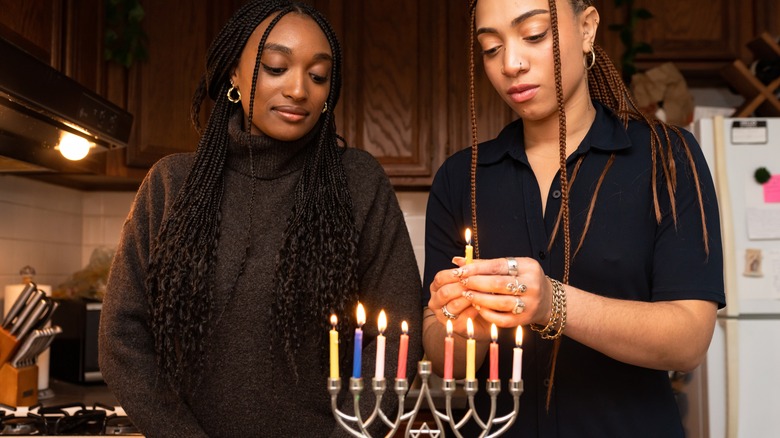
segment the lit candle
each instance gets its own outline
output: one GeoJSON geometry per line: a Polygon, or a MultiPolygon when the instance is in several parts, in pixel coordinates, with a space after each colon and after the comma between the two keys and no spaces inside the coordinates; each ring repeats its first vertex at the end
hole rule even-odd
{"type": "Polygon", "coordinates": [[[337,321],[337,316],[334,314],[332,314],[330,320],[332,327],[329,333],[330,337],[330,377],[333,379],[339,379],[339,365],[338,342],[338,333],[336,329],[337,321]]]}
{"type": "Polygon", "coordinates": [[[357,310],[357,322],[358,326],[355,330],[354,343],[353,372],[353,378],[361,378],[362,358],[362,339],[363,337],[362,326],[365,322],[366,317],[364,309],[361,303],[358,303],[357,310]]]}
{"type": "Polygon", "coordinates": [[[516,333],[516,346],[513,352],[513,365],[512,380],[518,382],[521,380],[522,356],[522,340],[523,336],[522,327],[518,325],[516,333]]]}
{"type": "Polygon", "coordinates": [[[453,329],[453,325],[451,320],[447,320],[446,324],[447,336],[445,339],[444,374],[444,379],[453,379],[453,361],[454,341],[452,335],[453,329]]]}
{"type": "Polygon", "coordinates": [[[465,231],[465,238],[466,242],[465,253],[466,264],[472,263],[473,259],[473,247],[471,244],[471,231],[468,227],[465,231]]]}
{"type": "Polygon", "coordinates": [[[385,311],[382,309],[378,318],[378,326],[379,334],[377,337],[377,350],[376,359],[375,378],[377,381],[384,380],[385,350],[385,337],[383,334],[387,326],[387,321],[385,311]]]}
{"type": "Polygon", "coordinates": [[[397,379],[406,379],[406,372],[408,349],[408,325],[406,321],[402,321],[402,330],[403,332],[400,337],[400,341],[398,358],[397,379]]]}
{"type": "Polygon", "coordinates": [[[467,353],[466,376],[466,380],[475,380],[475,350],[474,329],[472,319],[468,317],[467,324],[467,330],[469,339],[467,341],[467,353]]]}
{"type": "Polygon", "coordinates": [[[490,355],[490,365],[489,380],[499,380],[498,371],[498,363],[499,359],[498,350],[497,337],[498,337],[496,324],[491,324],[491,336],[492,342],[491,342],[489,351],[490,355]]]}

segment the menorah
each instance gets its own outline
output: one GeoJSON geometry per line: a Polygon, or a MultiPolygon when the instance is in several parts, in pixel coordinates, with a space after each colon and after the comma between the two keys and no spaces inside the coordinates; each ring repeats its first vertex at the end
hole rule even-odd
{"type": "Polygon", "coordinates": [[[443,379],[442,388],[445,398],[445,412],[440,412],[435,405],[430,391],[429,380],[431,373],[431,361],[423,360],[418,363],[418,369],[421,380],[421,387],[413,408],[409,412],[404,412],[409,384],[406,378],[396,378],[394,388],[398,401],[397,411],[392,420],[381,408],[381,403],[387,388],[387,379],[371,378],[371,389],[375,396],[375,404],[369,416],[364,419],[361,413],[360,406],[361,395],[364,390],[363,377],[351,377],[349,389],[353,397],[354,415],[346,414],[339,409],[337,402],[342,383],[340,378],[328,378],[328,389],[331,396],[332,411],[339,426],[355,437],[372,437],[368,431],[375,422],[380,421],[389,429],[385,437],[393,437],[405,423],[404,437],[416,438],[425,435],[436,438],[445,436],[445,421],[457,438],[464,438],[460,431],[472,419],[482,431],[479,437],[496,437],[501,435],[512,426],[519,411],[519,398],[523,391],[523,380],[509,380],[509,391],[514,401],[512,411],[500,417],[497,416],[497,397],[501,390],[501,380],[487,380],[486,390],[490,397],[490,412],[484,421],[477,412],[473,399],[478,391],[478,379],[465,379],[464,389],[468,399],[468,409],[458,420],[453,413],[452,399],[456,389],[455,379],[443,379]],[[414,430],[414,421],[425,404],[433,416],[436,426],[423,423],[414,430]]]}

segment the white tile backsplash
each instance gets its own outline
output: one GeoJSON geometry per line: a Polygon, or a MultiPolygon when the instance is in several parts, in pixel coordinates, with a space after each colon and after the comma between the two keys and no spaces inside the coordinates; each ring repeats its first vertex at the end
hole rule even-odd
{"type": "MultiPolygon", "coordinates": [[[[94,249],[103,246],[115,248],[119,240],[121,230],[135,196],[135,192],[84,192],[43,183],[28,178],[0,174],[0,292],[7,284],[18,283],[19,277],[18,270],[28,264],[36,269],[38,282],[56,286],[87,265],[94,249]]],[[[424,238],[425,214],[428,191],[398,191],[397,197],[405,218],[420,272],[424,262],[424,238]]]]}

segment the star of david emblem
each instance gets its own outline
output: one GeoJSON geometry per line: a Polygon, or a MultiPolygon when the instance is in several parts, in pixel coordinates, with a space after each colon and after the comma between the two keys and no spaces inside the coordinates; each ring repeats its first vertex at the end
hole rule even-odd
{"type": "Polygon", "coordinates": [[[437,438],[441,435],[441,431],[437,429],[430,429],[427,423],[423,423],[419,429],[410,429],[410,438],[419,438],[422,436],[426,436],[432,438],[437,438]]]}

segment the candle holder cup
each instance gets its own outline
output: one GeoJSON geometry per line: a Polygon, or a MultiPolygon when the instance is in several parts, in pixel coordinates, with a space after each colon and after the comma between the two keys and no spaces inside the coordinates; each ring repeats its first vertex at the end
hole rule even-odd
{"type": "Polygon", "coordinates": [[[419,362],[418,369],[421,380],[421,387],[413,408],[406,413],[404,407],[409,385],[407,379],[396,379],[393,388],[398,398],[398,405],[395,418],[391,420],[380,407],[387,388],[387,383],[385,379],[378,380],[373,377],[371,386],[375,396],[375,404],[368,418],[363,419],[360,410],[360,396],[364,389],[363,378],[350,378],[350,392],[353,396],[354,408],[354,415],[347,414],[338,409],[337,400],[341,387],[341,379],[328,378],[328,389],[331,396],[331,408],[338,425],[353,437],[371,437],[368,430],[377,421],[381,421],[389,431],[384,436],[389,437],[395,436],[405,422],[404,436],[414,438],[422,435],[445,437],[445,422],[457,438],[464,438],[460,431],[472,419],[481,430],[480,438],[491,438],[499,436],[506,432],[515,421],[519,410],[519,398],[523,391],[523,381],[509,380],[509,391],[514,401],[512,411],[497,418],[497,397],[501,390],[501,380],[487,380],[486,390],[490,398],[490,411],[486,420],[479,416],[475,407],[474,400],[479,385],[477,380],[466,380],[464,386],[468,401],[468,409],[458,420],[453,413],[452,399],[456,389],[455,379],[444,379],[442,389],[445,396],[445,412],[441,412],[436,408],[430,391],[429,380],[431,373],[431,362],[423,360],[419,362]],[[431,426],[424,422],[417,429],[413,429],[415,420],[424,404],[429,409],[435,423],[431,426]]]}

